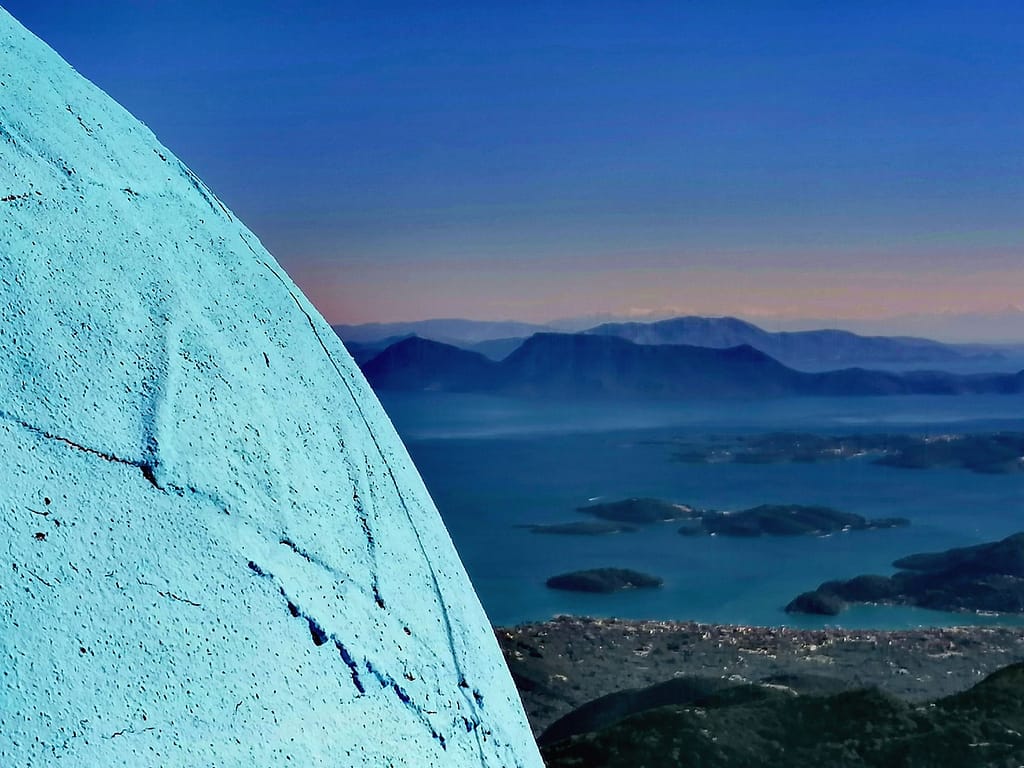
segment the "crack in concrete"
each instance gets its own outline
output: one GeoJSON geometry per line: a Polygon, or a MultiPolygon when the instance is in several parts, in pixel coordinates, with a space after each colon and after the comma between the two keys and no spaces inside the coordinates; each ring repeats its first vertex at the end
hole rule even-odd
{"type": "Polygon", "coordinates": [[[112,452],[87,446],[38,426],[32,424],[8,412],[0,411],[0,420],[6,421],[42,438],[60,443],[77,451],[100,458],[108,462],[119,464],[138,469],[147,482],[162,493],[174,493],[180,496],[190,494],[204,499],[227,515],[230,515],[228,504],[217,494],[199,489],[190,485],[180,485],[166,480],[162,482],[156,478],[156,472],[159,465],[155,440],[151,438],[147,443],[147,451],[151,453],[151,459],[135,459],[125,458],[112,452]]]}
{"type": "Polygon", "coordinates": [[[143,460],[123,458],[111,452],[89,447],[30,423],[9,413],[0,410],[0,419],[7,421],[43,438],[61,443],[71,448],[102,459],[112,463],[118,463],[138,469],[149,483],[159,490],[165,490],[157,481],[155,475],[155,463],[143,460]]]}
{"type": "MultiPolygon", "coordinates": [[[[439,606],[452,661],[461,682],[466,678],[455,647],[453,624],[442,594],[439,580],[428,555],[426,547],[415,524],[396,477],[388,462],[365,413],[348,380],[329,351],[318,331],[312,317],[308,313],[285,281],[270,264],[261,258],[243,235],[239,233],[242,240],[265,268],[285,287],[299,311],[304,315],[314,335],[326,356],[345,386],[388,475],[393,485],[398,499],[417,543],[431,579],[431,585],[439,606]]],[[[470,711],[477,715],[482,707],[482,695],[470,696],[459,686],[460,693],[470,711]]],[[[481,761],[485,764],[485,753],[478,728],[473,730],[481,761]]]]}
{"type": "Polygon", "coordinates": [[[285,601],[289,612],[293,617],[305,620],[309,627],[312,640],[317,647],[324,645],[328,639],[332,641],[342,661],[349,670],[353,684],[360,695],[366,694],[366,690],[359,673],[359,665],[341,641],[336,635],[327,633],[315,619],[302,611],[292,600],[274,575],[250,559],[247,564],[248,568],[258,577],[271,581],[277,588],[279,594],[285,601]]]}
{"type": "Polygon", "coordinates": [[[345,583],[350,577],[325,561],[316,555],[298,546],[293,540],[286,536],[280,538],[280,544],[286,546],[293,552],[308,562],[321,568],[329,573],[337,579],[339,583],[345,583]]]}
{"type": "MultiPolygon", "coordinates": [[[[366,694],[366,688],[361,675],[359,663],[336,634],[327,632],[317,620],[299,607],[289,595],[276,576],[250,559],[246,565],[256,576],[270,581],[284,600],[291,617],[307,621],[313,644],[318,647],[325,645],[329,639],[338,652],[341,659],[350,672],[352,683],[360,695],[366,694]]],[[[443,750],[447,749],[445,737],[432,724],[425,709],[414,701],[412,696],[391,676],[375,668],[370,659],[364,658],[362,664],[368,673],[374,677],[383,689],[389,689],[401,703],[439,743],[443,750]]],[[[463,717],[468,732],[479,726],[479,721],[473,722],[473,728],[469,726],[470,721],[463,717]]]]}

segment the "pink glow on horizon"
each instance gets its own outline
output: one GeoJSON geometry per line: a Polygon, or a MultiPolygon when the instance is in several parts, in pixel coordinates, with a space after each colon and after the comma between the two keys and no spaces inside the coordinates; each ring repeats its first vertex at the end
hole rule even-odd
{"type": "Polygon", "coordinates": [[[640,319],[656,315],[737,315],[769,319],[818,318],[873,320],[911,314],[994,312],[1024,305],[1024,267],[960,272],[835,271],[690,268],[667,269],[663,267],[606,269],[578,273],[566,270],[520,269],[512,264],[471,270],[460,264],[435,264],[428,268],[365,268],[347,276],[335,267],[292,269],[292,276],[330,323],[351,323],[404,321],[443,317],[544,322],[559,318],[606,313],[640,319]]]}

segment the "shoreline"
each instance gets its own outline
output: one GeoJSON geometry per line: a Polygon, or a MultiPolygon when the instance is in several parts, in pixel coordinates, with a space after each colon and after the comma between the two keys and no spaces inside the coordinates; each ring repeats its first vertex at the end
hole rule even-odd
{"type": "Polygon", "coordinates": [[[680,676],[697,675],[753,682],[796,675],[817,677],[832,685],[838,680],[849,688],[876,687],[888,694],[914,702],[928,701],[968,689],[996,669],[1024,660],[1024,626],[985,625],[889,630],[841,629],[802,629],[673,621],[609,619],[559,615],[551,620],[495,628],[495,633],[520,694],[533,730],[537,735],[557,719],[586,702],[615,691],[648,686],[680,676]]]}

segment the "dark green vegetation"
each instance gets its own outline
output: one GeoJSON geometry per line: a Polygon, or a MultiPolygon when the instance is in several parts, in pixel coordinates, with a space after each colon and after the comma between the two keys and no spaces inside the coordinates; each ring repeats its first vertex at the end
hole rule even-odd
{"type": "Polygon", "coordinates": [[[651,498],[630,498],[628,499],[591,505],[578,508],[579,511],[602,519],[635,524],[646,524],[692,518],[698,512],[690,506],[671,503],[663,500],[651,498]]]}
{"type": "Polygon", "coordinates": [[[728,514],[708,511],[701,512],[700,516],[681,528],[679,532],[685,535],[697,535],[702,533],[731,536],[789,535],[822,535],[845,530],[866,530],[909,525],[909,521],[902,518],[867,519],[859,515],[821,506],[810,506],[794,504],[780,505],[764,505],[728,514]]]}
{"type": "Polygon", "coordinates": [[[578,521],[569,523],[551,524],[535,524],[523,526],[534,533],[565,535],[603,535],[634,532],[638,529],[629,525],[607,521],[578,521]]]}
{"type": "Polygon", "coordinates": [[[944,552],[912,555],[895,561],[893,565],[900,570],[892,576],[866,575],[846,581],[831,581],[823,583],[814,591],[800,595],[786,607],[786,611],[833,615],[838,614],[847,603],[878,602],[911,605],[946,611],[989,611],[1011,613],[1024,613],[1024,533],[1017,533],[998,542],[948,550],[944,552]]]}
{"type": "Polygon", "coordinates": [[[552,589],[584,592],[607,593],[633,588],[651,588],[660,587],[664,581],[660,578],[629,569],[607,568],[601,568],[571,572],[551,577],[545,584],[552,589]]]}
{"type": "Polygon", "coordinates": [[[560,398],[648,398],[652,399],[902,395],[911,394],[1011,394],[1024,392],[1024,373],[961,375],[930,371],[899,373],[853,368],[817,373],[798,372],[748,344],[723,349],[681,345],[639,345],[618,337],[580,334],[537,333],[499,362],[457,347],[416,337],[401,340],[361,365],[370,384],[377,390],[483,392],[529,397],[560,398]]]}
{"type": "Polygon", "coordinates": [[[1024,758],[1024,665],[1017,664],[996,672],[970,690],[921,706],[898,700],[875,689],[852,690],[826,695],[800,693],[800,682],[782,688],[748,683],[726,684],[718,680],[674,681],[671,691],[662,687],[613,695],[592,703],[554,724],[541,740],[547,768],[662,766],[800,766],[837,768],[867,766],[1017,766],[1024,758]],[[553,744],[561,733],[577,733],[553,744]],[[679,702],[663,704],[675,695],[679,702]]]}
{"type": "Polygon", "coordinates": [[[782,463],[793,462],[810,463],[850,459],[867,455],[875,464],[912,469],[943,467],[961,468],[980,473],[1010,473],[1024,471],[1024,433],[1014,432],[940,435],[864,434],[833,436],[803,433],[777,433],[725,439],[712,439],[703,443],[685,442],[676,443],[674,456],[679,460],[690,463],[782,463]]]}
{"type": "Polygon", "coordinates": [[[814,675],[788,675],[762,680],[757,686],[742,686],[723,678],[692,676],[679,677],[644,688],[619,691],[589,702],[555,721],[537,739],[541,746],[549,746],[570,737],[600,730],[634,714],[663,706],[691,706],[704,707],[718,705],[730,699],[746,700],[751,690],[758,692],[769,691],[780,687],[805,693],[832,694],[846,690],[849,686],[840,679],[814,675]]]}
{"type": "Polygon", "coordinates": [[[831,628],[807,630],[789,628],[704,624],[690,622],[632,621],[564,616],[549,621],[497,630],[497,635],[536,736],[573,711],[610,694],[646,689],[675,679],[724,678],[755,683],[787,685],[803,693],[824,695],[857,688],[871,688],[918,705],[965,691],[996,670],[1024,660],[1024,634],[1019,626],[953,627],[888,631],[831,628]]]}

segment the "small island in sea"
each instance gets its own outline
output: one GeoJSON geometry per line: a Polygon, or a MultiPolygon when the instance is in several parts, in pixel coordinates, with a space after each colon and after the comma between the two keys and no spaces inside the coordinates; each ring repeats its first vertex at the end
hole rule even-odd
{"type": "Polygon", "coordinates": [[[699,511],[687,504],[678,504],[655,498],[633,498],[578,507],[578,511],[601,519],[634,524],[646,524],[692,518],[699,511]]]}
{"type": "Polygon", "coordinates": [[[780,505],[765,504],[745,510],[729,513],[710,511],[703,511],[679,529],[679,533],[688,536],[706,534],[743,537],[769,535],[791,536],[800,535],[825,535],[842,531],[858,531],[907,526],[910,521],[904,518],[887,518],[869,519],[857,514],[845,512],[828,507],[792,504],[780,505]]]}
{"type": "Polygon", "coordinates": [[[600,568],[572,572],[550,577],[546,582],[547,588],[570,591],[600,593],[610,593],[626,589],[639,588],[658,588],[664,583],[661,578],[633,570],[616,568],[600,568]]]}
{"type": "Polygon", "coordinates": [[[817,589],[799,595],[786,606],[786,612],[837,615],[848,603],[881,603],[917,606],[936,610],[1011,613],[1024,613],[1024,533],[1016,533],[1000,541],[934,553],[915,554],[896,560],[893,564],[899,571],[892,576],[864,575],[849,580],[824,582],[817,589]]]}
{"type": "Polygon", "coordinates": [[[1024,432],[1008,432],[922,435],[906,434],[871,433],[837,436],[790,432],[775,432],[766,434],[723,438],[716,437],[703,441],[676,441],[672,443],[674,459],[687,463],[815,463],[867,457],[876,464],[907,469],[958,468],[984,474],[1010,474],[1024,471],[1024,432]]]}
{"type": "MultiPolygon", "coordinates": [[[[577,510],[607,521],[616,521],[633,524],[650,524],[685,520],[678,533],[685,535],[716,535],[742,537],[766,535],[824,535],[844,531],[858,531],[906,526],[910,520],[897,517],[869,519],[859,515],[824,506],[793,504],[764,504],[744,510],[724,512],[650,498],[632,498],[623,500],[581,507],[577,510]]],[[[620,532],[620,528],[593,527],[595,523],[526,526],[535,532],[552,533],[605,533],[620,532]]]]}

